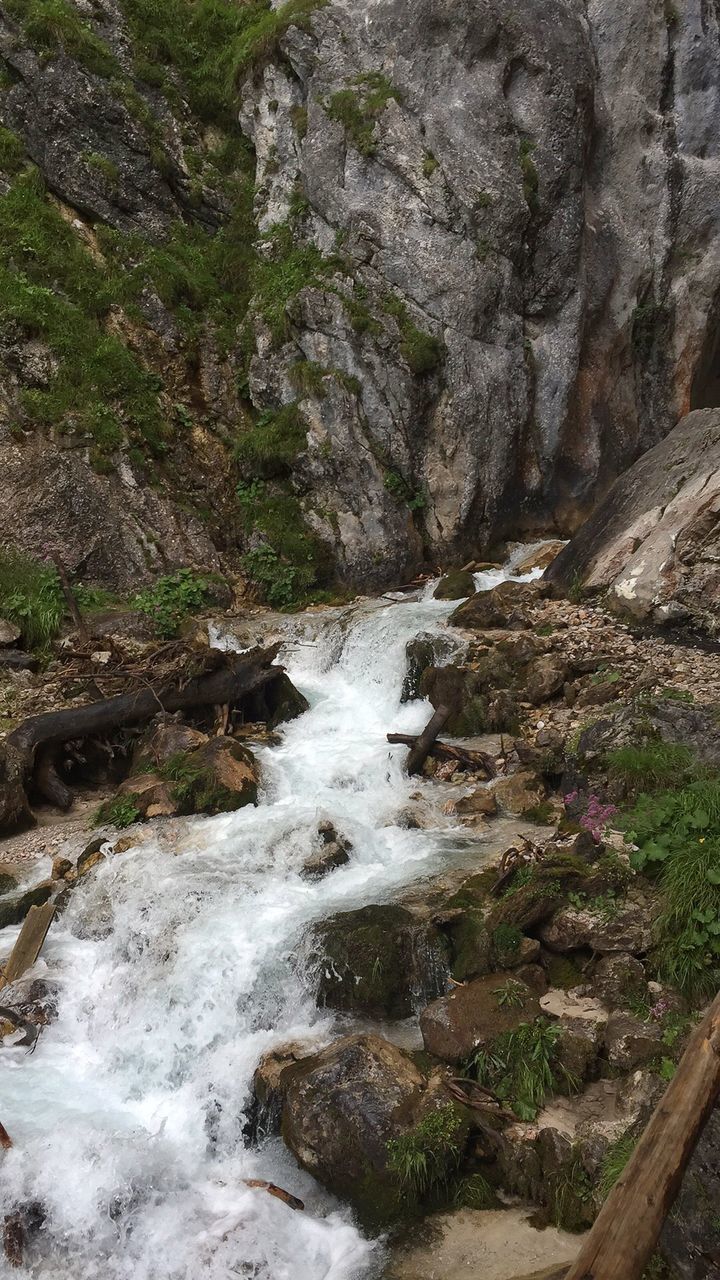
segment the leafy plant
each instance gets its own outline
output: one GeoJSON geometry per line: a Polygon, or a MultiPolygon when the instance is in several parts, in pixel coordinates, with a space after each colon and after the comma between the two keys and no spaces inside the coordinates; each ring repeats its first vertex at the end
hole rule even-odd
{"type": "Polygon", "coordinates": [[[342,124],[353,146],[364,156],[371,156],[376,153],[375,124],[390,100],[401,101],[399,92],[381,72],[372,72],[354,78],[352,85],[333,94],[323,105],[328,117],[342,124]]]}
{"type": "Polygon", "coordinates": [[[0,615],[20,627],[24,644],[31,649],[44,650],[58,632],[64,613],[64,601],[56,569],[50,564],[43,564],[14,548],[0,548],[0,615]]]}
{"type": "Polygon", "coordinates": [[[527,993],[525,985],[517,980],[509,979],[503,986],[495,990],[494,994],[500,1007],[508,1008],[519,1007],[523,1006],[527,993]]]}
{"type": "Polygon", "coordinates": [[[185,568],[159,578],[154,585],[136,596],[134,602],[136,608],[151,618],[159,635],[164,638],[171,638],[176,635],[181,624],[189,615],[200,610],[207,604],[211,589],[211,580],[185,568]]]}
{"type": "Polygon", "coordinates": [[[113,799],[102,804],[96,812],[93,818],[93,825],[113,825],[121,829],[128,827],[138,820],[140,816],[140,810],[138,806],[138,796],[132,793],[126,795],[118,796],[113,799]]]}
{"type": "Polygon", "coordinates": [[[446,1185],[460,1163],[464,1146],[464,1122],[457,1108],[450,1103],[429,1112],[407,1133],[387,1143],[388,1169],[395,1177],[404,1193],[413,1198],[422,1198],[440,1186],[446,1185]]]}
{"type": "Polygon", "coordinates": [[[542,1018],[532,1023],[525,1023],[497,1038],[489,1048],[476,1051],[467,1062],[467,1071],[481,1083],[492,1089],[500,1100],[509,1104],[521,1120],[533,1120],[544,1103],[547,1096],[557,1088],[558,1079],[563,1078],[571,1088],[577,1088],[577,1081],[558,1063],[557,1052],[560,1029],[542,1018]]]}
{"type": "Polygon", "coordinates": [[[604,1200],[625,1168],[637,1144],[638,1138],[631,1130],[627,1130],[610,1145],[607,1150],[602,1162],[598,1187],[601,1195],[604,1200]]]}

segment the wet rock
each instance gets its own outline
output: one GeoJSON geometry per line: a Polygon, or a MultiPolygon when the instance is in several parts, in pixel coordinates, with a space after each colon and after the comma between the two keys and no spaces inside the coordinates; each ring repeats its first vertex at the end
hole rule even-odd
{"type": "Polygon", "coordinates": [[[434,926],[418,919],[402,907],[385,905],[366,907],[334,916],[316,927],[312,941],[313,965],[317,972],[317,998],[319,1004],[342,1010],[361,1012],[377,1017],[404,1018],[445,989],[449,963],[449,949],[446,940],[434,926]]]}
{"type": "Polygon", "coordinates": [[[338,867],[347,863],[352,846],[351,842],[337,832],[333,824],[329,821],[323,821],[318,828],[318,835],[320,839],[320,848],[305,861],[301,874],[308,879],[319,879],[338,867]]]}
{"type": "Polygon", "coordinates": [[[78,857],[75,870],[77,877],[80,877],[105,860],[106,854],[112,850],[106,838],[101,836],[90,842],[78,857]]]}
{"type": "Polygon", "coordinates": [[[629,1014],[615,1012],[609,1019],[605,1029],[605,1049],[610,1065],[622,1071],[630,1071],[649,1062],[662,1051],[662,1031],[656,1023],[643,1022],[629,1014]]]}
{"type": "Polygon", "coordinates": [[[560,1033],[556,1048],[558,1062],[565,1074],[565,1079],[560,1081],[569,1089],[575,1089],[585,1080],[592,1077],[604,1040],[602,1023],[589,1018],[574,1018],[565,1016],[558,1021],[560,1033]]]}
{"type": "Polygon", "coordinates": [[[421,696],[420,685],[423,672],[429,667],[442,666],[444,661],[457,652],[457,643],[445,634],[420,633],[406,644],[406,672],[402,688],[401,701],[405,703],[421,696]]]}
{"type": "Polygon", "coordinates": [[[21,630],[16,623],[12,622],[0,617],[0,648],[13,648],[17,646],[21,638],[21,630]]]}
{"type": "Polygon", "coordinates": [[[454,809],[458,816],[464,817],[480,815],[487,816],[492,816],[497,813],[498,806],[496,796],[492,791],[484,787],[479,787],[474,792],[460,798],[454,805],[454,809]]]}
{"type": "Polygon", "coordinates": [[[522,678],[521,697],[535,706],[541,705],[560,693],[568,677],[569,669],[565,659],[557,654],[550,653],[538,656],[529,663],[522,678]]]}
{"type": "Polygon", "coordinates": [[[52,864],[51,875],[52,880],[61,880],[73,875],[75,869],[72,862],[68,859],[62,856],[56,856],[53,860],[52,864]]]}
{"type": "Polygon", "coordinates": [[[309,702],[305,697],[294,685],[287,674],[283,672],[261,691],[264,705],[258,709],[262,712],[256,718],[266,721],[269,729],[297,718],[309,709],[309,702]]]}
{"type": "Polygon", "coordinates": [[[282,1119],[282,1136],[298,1162],[334,1194],[351,1201],[364,1224],[377,1228],[393,1220],[400,1206],[399,1188],[388,1167],[388,1143],[411,1127],[423,1094],[425,1079],[408,1055],[378,1036],[364,1034],[346,1037],[317,1054],[290,1068],[282,1119]]]}
{"type": "Polygon", "coordinates": [[[455,570],[442,577],[438,583],[433,594],[435,599],[446,600],[458,600],[473,596],[476,591],[475,580],[470,572],[459,570],[455,570]]]}
{"type": "Polygon", "coordinates": [[[632,955],[620,952],[604,955],[595,968],[592,974],[593,992],[611,1009],[623,1008],[631,998],[647,996],[648,988],[644,969],[642,963],[632,955]]]}
{"type": "Polygon", "coordinates": [[[602,716],[582,732],[577,743],[577,759],[586,767],[599,766],[608,753],[624,746],[640,746],[649,741],[688,745],[701,762],[716,767],[720,767],[720,726],[716,707],[712,705],[695,705],[673,700],[655,700],[644,698],[640,704],[633,703],[610,715],[602,716]]]}
{"type": "Polygon", "coordinates": [[[519,815],[538,806],[544,801],[546,793],[544,784],[533,771],[521,769],[495,782],[493,788],[495,796],[500,806],[510,813],[519,815]]]}
{"type": "Polygon", "coordinates": [[[422,673],[419,686],[421,695],[428,698],[435,709],[444,704],[451,712],[443,732],[456,737],[471,736],[486,732],[488,721],[488,700],[485,696],[486,683],[476,671],[450,664],[445,666],[426,668],[422,673]]]}
{"type": "Polygon", "coordinates": [[[506,581],[487,592],[480,592],[462,604],[450,615],[449,622],[453,625],[473,630],[499,629],[504,630],[521,630],[531,626],[531,608],[537,599],[537,589],[530,585],[506,581]]]}
{"type": "Polygon", "coordinates": [[[528,573],[535,569],[546,569],[556,558],[567,544],[561,541],[551,541],[529,551],[518,560],[513,560],[513,572],[517,577],[528,573]]]}
{"type": "Polygon", "coordinates": [[[635,901],[624,906],[612,907],[608,914],[591,906],[583,907],[567,906],[560,909],[540,930],[540,937],[543,944],[551,949],[562,953],[587,948],[597,953],[620,952],[643,954],[648,951],[652,943],[652,916],[649,907],[635,901]]]}
{"type": "Polygon", "coordinates": [[[472,981],[430,1004],[421,1014],[420,1027],[426,1052],[452,1064],[462,1063],[476,1048],[487,1046],[499,1035],[518,1026],[522,1022],[531,1021],[541,1011],[536,997],[528,987],[522,1005],[509,1007],[501,1004],[498,996],[503,980],[494,973],[472,981]]]}
{"type": "Polygon", "coordinates": [[[46,880],[26,890],[10,894],[0,898],[0,929],[22,922],[32,906],[43,905],[51,896],[55,887],[51,880],[46,880]]]}
{"type": "Polygon", "coordinates": [[[300,1042],[290,1042],[281,1045],[263,1055],[254,1073],[253,1080],[253,1098],[249,1107],[245,1132],[249,1141],[256,1143],[265,1137],[280,1133],[283,1108],[290,1080],[288,1068],[310,1056],[308,1048],[300,1042]]]}

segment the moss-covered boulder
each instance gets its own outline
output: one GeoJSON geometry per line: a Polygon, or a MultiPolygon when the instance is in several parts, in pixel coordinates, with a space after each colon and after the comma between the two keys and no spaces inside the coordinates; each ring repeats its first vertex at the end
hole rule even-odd
{"type": "Polygon", "coordinates": [[[424,1045],[427,1052],[451,1064],[460,1064],[477,1049],[488,1046],[500,1035],[532,1020],[541,1013],[536,995],[522,982],[513,979],[513,1001],[507,1004],[503,998],[503,977],[496,974],[490,974],[458,987],[448,995],[437,999],[424,1010],[419,1021],[424,1045]]]}
{"type": "Polygon", "coordinates": [[[485,655],[474,667],[465,667],[453,664],[425,669],[420,679],[420,693],[429,699],[434,707],[445,705],[449,707],[451,714],[444,731],[457,737],[472,736],[487,732],[513,732],[517,727],[519,713],[516,701],[509,688],[513,678],[512,670],[500,655],[485,655]]]}
{"type": "Polygon", "coordinates": [[[319,1005],[391,1019],[408,1017],[419,1007],[446,989],[449,966],[449,948],[446,938],[432,925],[418,919],[402,907],[390,905],[372,905],[354,911],[338,914],[316,927],[312,945],[317,975],[317,997],[319,1005]]]}
{"type": "Polygon", "coordinates": [[[455,570],[444,575],[439,581],[434,592],[434,598],[441,600],[460,600],[473,596],[477,590],[473,576],[469,571],[455,570]]]}
{"type": "Polygon", "coordinates": [[[447,1182],[465,1145],[469,1122],[463,1110],[439,1095],[408,1054],[378,1036],[349,1036],[284,1071],[283,1137],[298,1162],[335,1195],[350,1201],[365,1229],[376,1231],[419,1208],[419,1188],[404,1177],[404,1157],[426,1150],[428,1169],[447,1182]]]}
{"type": "Polygon", "coordinates": [[[428,667],[438,666],[457,651],[457,642],[446,634],[422,632],[407,642],[406,649],[406,672],[402,687],[401,702],[411,701],[421,696],[420,684],[423,673],[428,667]]]}
{"type": "Polygon", "coordinates": [[[538,597],[538,590],[534,585],[511,582],[504,582],[487,592],[480,592],[465,601],[454,610],[449,619],[450,624],[473,630],[520,630],[530,627],[532,619],[532,609],[538,597]]]}
{"type": "Polygon", "coordinates": [[[156,817],[229,812],[256,802],[259,773],[253,754],[248,748],[228,737],[210,738],[192,731],[191,750],[168,754],[165,735],[159,750],[144,751],[134,772],[121,785],[114,797],[102,805],[97,816],[97,822],[122,826],[156,817]]]}

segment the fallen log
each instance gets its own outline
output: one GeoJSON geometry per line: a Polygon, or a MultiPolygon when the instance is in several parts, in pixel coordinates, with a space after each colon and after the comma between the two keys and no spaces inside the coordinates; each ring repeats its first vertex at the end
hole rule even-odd
{"type": "Polygon", "coordinates": [[[0,1121],[0,1145],[4,1150],[8,1150],[12,1148],[13,1144],[12,1140],[10,1136],[2,1123],[0,1121]]]}
{"type": "Polygon", "coordinates": [[[423,731],[416,739],[410,750],[406,763],[406,771],[408,775],[412,776],[420,772],[424,763],[428,756],[433,744],[450,715],[450,709],[444,705],[440,705],[436,710],[423,731]]]}
{"type": "Polygon", "coordinates": [[[701,1132],[720,1093],[720,998],[718,994],[703,1021],[693,1034],[676,1071],[627,1164],[604,1204],[575,1261],[566,1273],[566,1280],[640,1280],[654,1250],[665,1219],[677,1195],[684,1172],[701,1132]]]}
{"type": "MultiPolygon", "coordinates": [[[[495,777],[494,759],[485,752],[466,749],[436,740],[430,747],[428,754],[441,761],[456,761],[470,769],[484,772],[487,778],[495,777]]],[[[417,735],[411,735],[395,733],[389,733],[386,740],[390,743],[413,747],[418,740],[417,735]]]]}
{"type": "Polygon", "coordinates": [[[221,667],[187,679],[175,679],[156,688],[149,685],[127,694],[122,694],[78,707],[49,712],[27,718],[8,735],[0,756],[0,830],[32,820],[30,796],[36,785],[46,799],[67,808],[72,798],[54,769],[51,750],[67,742],[100,736],[119,729],[143,723],[159,712],[170,713],[226,704],[234,705],[244,697],[284,675],[283,668],[271,666],[281,646],[277,644],[240,655],[227,655],[221,667]]]}
{"type": "Polygon", "coordinates": [[[4,968],[0,970],[0,989],[12,983],[34,964],[39,955],[56,911],[56,904],[52,900],[40,905],[31,907],[24,921],[20,932],[4,968]]]}

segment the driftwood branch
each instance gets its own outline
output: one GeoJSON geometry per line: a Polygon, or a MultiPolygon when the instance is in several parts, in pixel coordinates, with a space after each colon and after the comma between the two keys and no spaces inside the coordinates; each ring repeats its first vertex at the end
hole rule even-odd
{"type": "Polygon", "coordinates": [[[575,1262],[566,1273],[566,1280],[640,1280],[654,1250],[666,1217],[674,1202],[686,1168],[701,1132],[720,1093],[720,998],[718,994],[703,1021],[693,1034],[677,1069],[629,1161],[602,1208],[575,1262]]]}
{"type": "Polygon", "coordinates": [[[406,764],[407,775],[412,776],[420,772],[436,739],[450,715],[450,709],[442,704],[435,712],[422,732],[415,740],[410,750],[406,764]]]}
{"type": "Polygon", "coordinates": [[[226,704],[232,706],[248,695],[280,677],[284,669],[272,665],[280,646],[275,645],[239,655],[228,655],[222,666],[189,679],[176,679],[154,686],[150,683],[128,694],[122,694],[78,707],[49,712],[27,718],[8,737],[0,754],[0,830],[16,825],[23,820],[32,820],[29,798],[34,789],[61,808],[67,808],[73,798],[54,769],[53,754],[63,743],[102,736],[119,729],[144,723],[160,711],[170,713],[226,704]]]}
{"type": "MultiPolygon", "coordinates": [[[[493,759],[485,752],[463,748],[436,740],[430,747],[428,754],[434,758],[443,761],[455,761],[474,771],[483,772],[487,778],[495,777],[495,769],[493,759]]],[[[395,733],[389,733],[386,740],[392,744],[406,745],[412,748],[418,740],[417,735],[411,735],[395,733]]]]}

